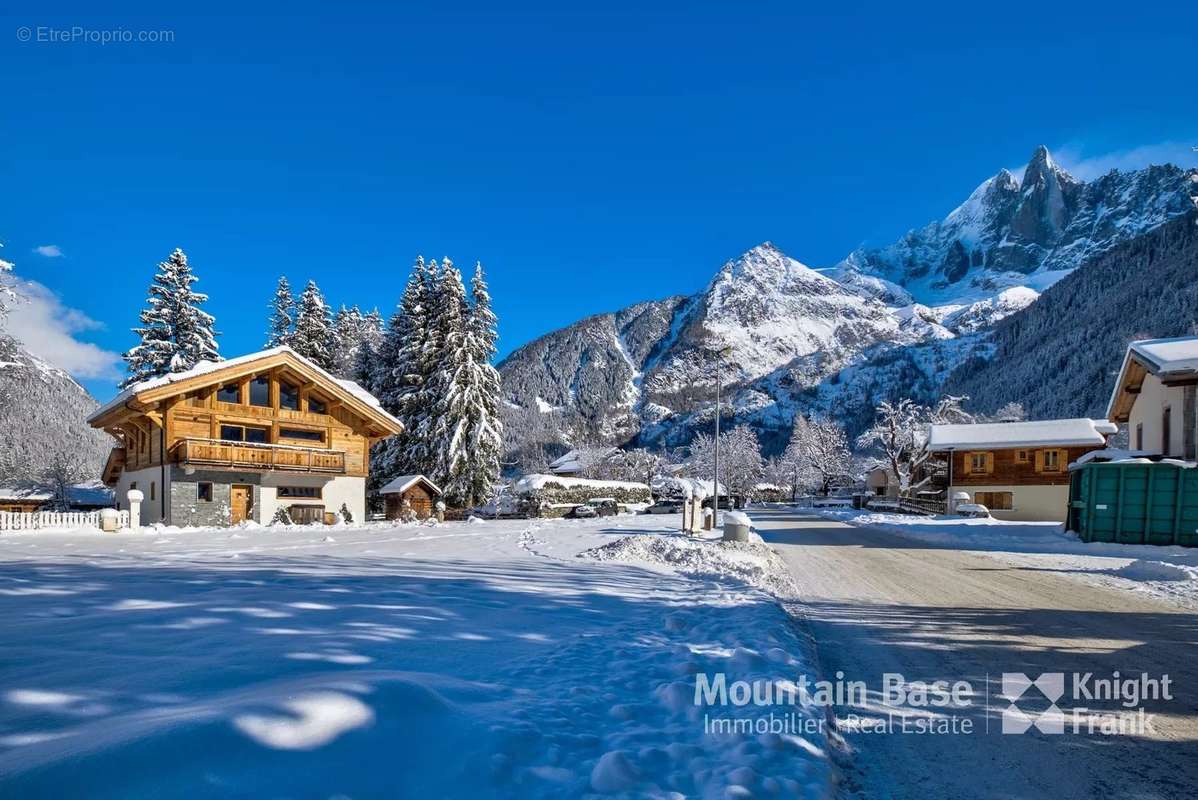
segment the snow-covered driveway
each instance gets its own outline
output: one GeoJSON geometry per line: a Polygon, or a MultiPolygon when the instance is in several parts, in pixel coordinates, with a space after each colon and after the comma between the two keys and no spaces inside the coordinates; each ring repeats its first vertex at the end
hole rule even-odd
{"type": "Polygon", "coordinates": [[[677,537],[664,517],[623,517],[583,521],[453,523],[432,527],[178,529],[119,534],[34,532],[0,537],[0,797],[237,797],[547,797],[619,794],[710,797],[750,793],[814,797],[827,795],[833,770],[824,736],[707,736],[693,699],[696,671],[726,672],[732,678],[779,670],[805,671],[808,646],[788,615],[760,587],[787,575],[766,548],[735,548],[677,537]],[[577,555],[641,530],[649,534],[603,550],[601,560],[577,555]]]}
{"type": "Polygon", "coordinates": [[[1194,795],[1198,779],[1198,616],[1172,603],[1114,586],[1074,579],[1051,568],[1006,563],[1000,558],[867,526],[859,527],[793,510],[776,509],[753,513],[758,529],[790,565],[798,583],[826,675],[842,669],[847,680],[864,680],[871,688],[868,702],[838,706],[849,751],[844,762],[845,788],[849,796],[905,798],[1048,798],[1064,800],[1104,797],[1168,798],[1194,795]],[[1033,680],[1045,674],[1062,673],[1065,690],[1054,713],[1036,686],[1015,702],[1021,712],[1039,721],[1064,720],[1065,733],[1002,733],[1002,719],[1012,704],[1003,697],[1003,673],[1023,673],[1033,680]],[[901,674],[906,681],[966,681],[975,692],[966,707],[930,710],[895,701],[884,706],[878,691],[884,673],[901,674]],[[1112,700],[1073,696],[1076,685],[1092,690],[1095,678],[1110,678],[1117,672],[1121,678],[1170,676],[1173,700],[1144,700],[1131,707],[1112,700]],[[932,734],[904,731],[901,722],[930,716],[943,720],[957,716],[969,722],[969,729],[932,734]],[[1138,707],[1151,717],[1151,727],[1120,734],[1089,732],[1090,724],[1134,723],[1138,707]],[[899,725],[870,726],[886,717],[899,720],[899,725]],[[1086,727],[1074,733],[1075,719],[1086,727]]]}

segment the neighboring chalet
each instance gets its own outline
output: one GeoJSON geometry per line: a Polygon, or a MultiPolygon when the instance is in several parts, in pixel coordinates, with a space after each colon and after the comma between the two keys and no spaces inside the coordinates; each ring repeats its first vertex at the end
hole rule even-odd
{"type": "Polygon", "coordinates": [[[1107,417],[1113,423],[1127,423],[1129,447],[1133,450],[1189,461],[1198,460],[1198,442],[1195,435],[1198,422],[1198,404],[1195,399],[1198,388],[1198,337],[1135,341],[1129,345],[1107,409],[1107,417]]]}
{"type": "Polygon", "coordinates": [[[202,362],[189,371],[161,376],[131,386],[90,416],[88,423],[111,434],[122,443],[111,452],[103,474],[104,483],[115,488],[118,506],[128,508],[126,493],[133,488],[143,492],[142,522],[178,525],[217,525],[251,520],[268,525],[279,507],[287,507],[293,520],[315,521],[345,505],[356,520],[365,520],[365,487],[371,444],[402,431],[403,424],[382,409],[375,398],[352,381],[338,379],[289,348],[279,347],[219,362],[202,362]]]}
{"type": "MultiPolygon", "coordinates": [[[[55,495],[52,489],[38,485],[8,486],[0,485],[0,512],[34,512],[51,508],[54,504],[55,495]]],[[[92,511],[97,509],[114,507],[114,496],[111,490],[96,482],[73,485],[66,488],[67,506],[69,510],[80,511],[92,511]]]]}
{"type": "Polygon", "coordinates": [[[1069,502],[1069,464],[1088,452],[1106,448],[1107,437],[1117,432],[1117,426],[1109,421],[1080,418],[1042,421],[935,425],[930,426],[927,450],[942,463],[937,472],[951,502],[956,492],[965,491],[974,503],[985,505],[996,519],[1065,521],[1069,502]]]}
{"type": "Polygon", "coordinates": [[[379,490],[385,501],[385,517],[389,520],[403,520],[412,515],[421,520],[428,518],[434,514],[435,506],[442,494],[442,490],[424,475],[407,475],[395,478],[379,490]]]}

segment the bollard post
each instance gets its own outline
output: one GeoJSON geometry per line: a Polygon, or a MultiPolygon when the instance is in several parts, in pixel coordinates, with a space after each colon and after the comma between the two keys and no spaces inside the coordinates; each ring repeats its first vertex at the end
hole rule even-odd
{"type": "Polygon", "coordinates": [[[145,499],[142,491],[135,489],[130,489],[127,493],[127,499],[129,503],[130,521],[130,529],[134,532],[139,532],[141,524],[140,515],[141,502],[145,499]]]}

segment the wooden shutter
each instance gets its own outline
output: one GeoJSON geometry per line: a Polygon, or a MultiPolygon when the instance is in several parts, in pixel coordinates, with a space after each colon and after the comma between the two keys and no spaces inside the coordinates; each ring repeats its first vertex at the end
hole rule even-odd
{"type": "Polygon", "coordinates": [[[1035,472],[1043,472],[1044,468],[1044,452],[1041,450],[1035,450],[1035,472]]]}
{"type": "Polygon", "coordinates": [[[994,461],[995,455],[992,451],[985,453],[985,470],[987,474],[992,474],[994,471],[994,461]]]}

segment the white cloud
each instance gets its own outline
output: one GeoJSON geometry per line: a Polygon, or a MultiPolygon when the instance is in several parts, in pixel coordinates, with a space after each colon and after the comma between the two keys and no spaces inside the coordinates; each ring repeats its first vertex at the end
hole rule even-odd
{"type": "Polygon", "coordinates": [[[55,258],[62,257],[63,253],[59,246],[52,244],[39,246],[34,248],[33,252],[48,258],[55,258]]]}
{"type": "Polygon", "coordinates": [[[1198,154],[1193,149],[1198,143],[1197,139],[1192,142],[1179,142],[1171,141],[1145,145],[1098,154],[1088,154],[1081,145],[1067,144],[1050,151],[1055,161],[1076,177],[1089,181],[1101,176],[1114,169],[1123,171],[1136,170],[1149,166],[1169,163],[1184,167],[1198,167],[1198,154]]]}
{"type": "Polygon", "coordinates": [[[120,375],[118,354],[75,338],[76,334],[102,328],[102,324],[92,319],[82,312],[64,305],[59,297],[48,288],[34,281],[23,281],[20,285],[21,300],[11,305],[4,331],[18,340],[33,354],[79,378],[115,378],[120,375]]]}

